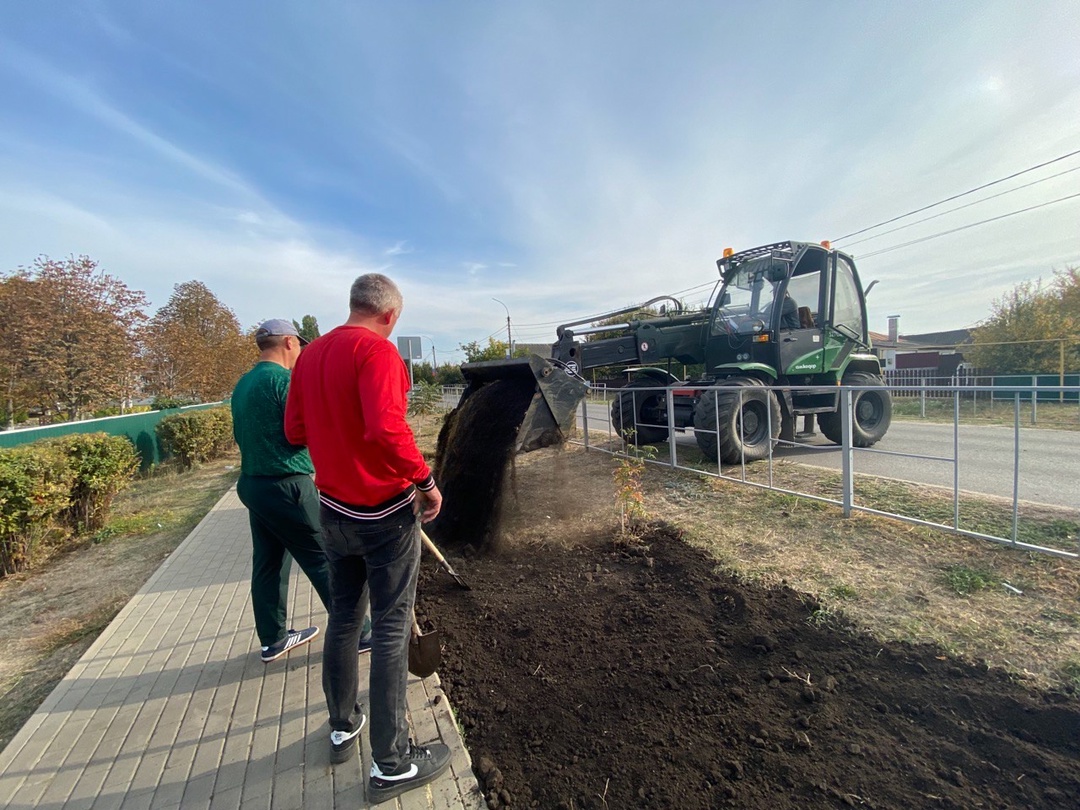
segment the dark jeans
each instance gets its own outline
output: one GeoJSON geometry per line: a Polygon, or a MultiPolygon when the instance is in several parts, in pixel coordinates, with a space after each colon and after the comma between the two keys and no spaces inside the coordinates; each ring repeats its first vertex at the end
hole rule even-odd
{"type": "Polygon", "coordinates": [[[248,510],[253,545],[251,591],[257,634],[263,646],[269,646],[283,639],[287,632],[287,610],[289,579],[292,558],[296,560],[311,582],[324,605],[329,611],[330,597],[329,567],[323,547],[319,521],[319,496],[309,475],[299,475],[271,477],[241,475],[237,484],[237,495],[248,510]]]}
{"type": "Polygon", "coordinates": [[[366,581],[369,590],[372,625],[372,648],[370,668],[370,736],[373,760],[384,769],[395,769],[408,753],[409,731],[406,710],[408,653],[420,556],[419,524],[409,505],[379,521],[356,521],[324,506],[321,510],[324,543],[330,568],[331,608],[324,648],[323,684],[332,730],[351,730],[350,716],[359,690],[357,647],[364,617],[363,590],[366,581]]]}

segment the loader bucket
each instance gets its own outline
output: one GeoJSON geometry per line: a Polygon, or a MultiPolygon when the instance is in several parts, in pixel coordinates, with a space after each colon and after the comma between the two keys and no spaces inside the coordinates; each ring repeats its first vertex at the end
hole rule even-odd
{"type": "Polygon", "coordinates": [[[505,477],[515,454],[563,443],[573,424],[575,410],[588,388],[582,380],[535,354],[525,359],[478,362],[461,366],[468,385],[457,406],[445,419],[438,438],[434,475],[444,499],[442,510],[430,527],[431,533],[449,547],[469,546],[484,553],[498,548],[505,477]]]}
{"type": "Polygon", "coordinates": [[[539,355],[533,354],[527,358],[469,363],[460,366],[468,386],[459,403],[459,407],[482,386],[495,381],[514,381],[523,386],[533,385],[533,394],[521,421],[513,446],[513,453],[526,452],[561,443],[572,427],[577,406],[585,395],[587,384],[578,377],[561,369],[539,355]]]}

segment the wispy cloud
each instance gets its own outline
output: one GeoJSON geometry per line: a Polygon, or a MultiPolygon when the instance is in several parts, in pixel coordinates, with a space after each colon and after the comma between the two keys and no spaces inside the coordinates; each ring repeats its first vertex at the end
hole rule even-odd
{"type": "MultiPolygon", "coordinates": [[[[451,347],[498,331],[506,315],[490,296],[503,300],[524,335],[554,337],[554,324],[680,290],[708,293],[720,251],[783,239],[830,239],[1068,151],[1080,141],[1080,69],[1074,55],[1080,24],[1066,0],[1055,0],[1037,16],[1010,3],[959,3],[907,8],[733,6],[608,3],[429,7],[329,4],[299,11],[276,6],[256,18],[225,4],[181,11],[138,4],[24,10],[0,41],[0,210],[0,268],[25,264],[39,254],[88,253],[160,304],[175,283],[200,276],[248,323],[272,316],[316,315],[324,327],[343,320],[348,286],[355,274],[381,268],[400,280],[407,299],[401,327],[451,347]],[[804,34],[811,28],[831,31],[833,49],[804,34]],[[45,47],[40,22],[65,49],[45,47]],[[767,54],[752,34],[769,30],[767,54]]],[[[908,332],[975,323],[1008,286],[1080,259],[1079,204],[1066,205],[860,261],[862,276],[880,281],[868,303],[874,329],[898,311],[908,332]]],[[[1074,174],[859,247],[882,247],[1075,190],[1074,174]]]]}

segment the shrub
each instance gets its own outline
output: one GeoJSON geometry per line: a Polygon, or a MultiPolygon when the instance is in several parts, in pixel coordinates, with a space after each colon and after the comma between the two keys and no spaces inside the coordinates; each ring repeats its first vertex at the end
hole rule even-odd
{"type": "Polygon", "coordinates": [[[16,411],[13,415],[5,409],[0,412],[0,430],[6,429],[9,423],[19,424],[23,424],[27,422],[29,418],[28,412],[24,410],[16,411]]]}
{"type": "Polygon", "coordinates": [[[220,457],[229,451],[235,444],[231,411],[230,408],[220,407],[204,411],[208,429],[214,437],[214,447],[212,457],[220,457]]]}
{"type": "Polygon", "coordinates": [[[161,420],[155,428],[163,453],[176,457],[186,470],[198,464],[208,461],[221,455],[233,445],[231,412],[226,408],[213,408],[168,416],[161,420]]]}
{"type": "Polygon", "coordinates": [[[195,404],[193,400],[186,398],[171,396],[158,396],[153,399],[150,406],[151,410],[160,410],[175,409],[195,404]]]}
{"type": "Polygon", "coordinates": [[[7,575],[23,569],[28,566],[39,543],[60,530],[56,520],[69,505],[73,473],[68,458],[59,447],[41,442],[0,451],[0,573],[7,575]]]}
{"type": "Polygon", "coordinates": [[[131,480],[139,466],[140,458],[131,441],[126,436],[111,436],[103,433],[69,435],[52,441],[68,458],[73,476],[69,506],[63,516],[70,528],[80,533],[97,531],[105,525],[113,499],[131,480]]]}

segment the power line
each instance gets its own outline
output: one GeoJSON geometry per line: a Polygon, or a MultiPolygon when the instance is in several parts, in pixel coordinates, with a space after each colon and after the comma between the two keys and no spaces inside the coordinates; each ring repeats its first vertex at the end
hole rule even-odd
{"type": "Polygon", "coordinates": [[[984,224],[1045,207],[1061,202],[1080,197],[1080,192],[1068,196],[979,221],[955,228],[933,234],[917,239],[861,255],[857,258],[862,260],[898,249],[917,244],[984,224]]]}
{"type": "Polygon", "coordinates": [[[899,220],[973,193],[1043,167],[1080,154],[1080,150],[1076,150],[1050,160],[976,187],[964,192],[956,194],[928,205],[924,206],[837,238],[829,241],[837,242],[899,220]]]}
{"type": "Polygon", "coordinates": [[[926,222],[982,203],[1064,175],[1076,171],[1080,171],[1080,165],[1035,181],[986,197],[910,223],[849,243],[844,249],[847,250],[856,245],[921,224],[926,222]]]}

